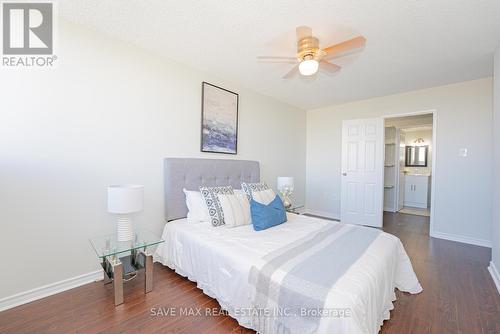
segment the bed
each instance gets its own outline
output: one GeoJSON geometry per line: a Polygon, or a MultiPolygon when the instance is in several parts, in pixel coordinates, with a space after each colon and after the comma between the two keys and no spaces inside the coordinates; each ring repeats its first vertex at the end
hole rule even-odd
{"type": "Polygon", "coordinates": [[[208,222],[193,223],[186,220],[187,209],[183,201],[182,187],[195,191],[199,185],[232,185],[236,190],[241,182],[258,182],[260,178],[259,164],[254,161],[169,158],[165,160],[165,202],[167,223],[163,232],[164,242],[158,248],[153,258],[194,282],[209,296],[217,299],[222,308],[242,326],[254,329],[262,333],[313,333],[377,333],[384,320],[389,318],[395,298],[395,288],[414,294],[422,291],[409,259],[400,241],[397,237],[369,227],[356,226],[293,214],[287,214],[288,222],[257,233],[250,225],[233,228],[214,227],[208,222]],[[262,313],[262,310],[275,310],[269,313],[262,313]]]}

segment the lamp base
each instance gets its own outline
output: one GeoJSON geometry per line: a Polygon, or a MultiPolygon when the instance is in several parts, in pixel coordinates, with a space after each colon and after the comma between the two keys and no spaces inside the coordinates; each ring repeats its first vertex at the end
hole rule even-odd
{"type": "Polygon", "coordinates": [[[133,227],[132,222],[131,216],[125,215],[119,215],[117,219],[116,228],[117,237],[117,241],[129,241],[133,239],[134,235],[133,227]]]}
{"type": "Polygon", "coordinates": [[[287,193],[283,192],[280,192],[284,208],[287,209],[291,208],[292,206],[291,200],[287,193]]]}
{"type": "Polygon", "coordinates": [[[292,204],[289,199],[285,198],[283,200],[283,205],[285,209],[290,209],[292,206],[292,204]]]}

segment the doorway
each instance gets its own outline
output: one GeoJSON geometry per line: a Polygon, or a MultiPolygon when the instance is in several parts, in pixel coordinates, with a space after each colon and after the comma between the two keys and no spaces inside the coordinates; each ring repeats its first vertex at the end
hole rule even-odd
{"type": "Polygon", "coordinates": [[[435,131],[435,111],[414,114],[384,117],[384,124],[384,212],[398,212],[402,214],[430,217],[430,225],[432,230],[432,220],[434,189],[435,131]]]}

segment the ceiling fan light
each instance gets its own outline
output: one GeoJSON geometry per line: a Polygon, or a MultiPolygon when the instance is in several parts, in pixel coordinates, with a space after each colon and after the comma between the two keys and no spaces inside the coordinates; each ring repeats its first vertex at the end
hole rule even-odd
{"type": "Polygon", "coordinates": [[[306,76],[309,76],[315,74],[318,70],[319,64],[317,60],[313,59],[309,59],[307,60],[303,60],[299,65],[299,71],[302,75],[306,76]]]}

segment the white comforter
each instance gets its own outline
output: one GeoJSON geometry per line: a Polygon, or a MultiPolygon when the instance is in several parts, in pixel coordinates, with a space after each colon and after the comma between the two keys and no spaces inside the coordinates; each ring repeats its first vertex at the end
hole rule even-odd
{"type": "MultiPolygon", "coordinates": [[[[217,299],[221,306],[244,327],[252,328],[252,318],[248,311],[252,306],[252,288],[249,282],[249,274],[251,267],[262,261],[262,257],[329,224],[338,223],[310,217],[289,214],[287,223],[259,232],[254,231],[251,225],[233,228],[213,227],[208,223],[191,223],[184,219],[166,223],[163,234],[164,243],[159,246],[153,258],[193,281],[208,295],[217,299]]],[[[318,333],[377,333],[384,320],[390,318],[389,311],[394,308],[392,303],[395,299],[394,288],[416,294],[422,290],[405,251],[398,237],[382,232],[358,259],[332,287],[324,304],[325,309],[348,309],[352,311],[350,317],[322,317],[318,333]]]]}

